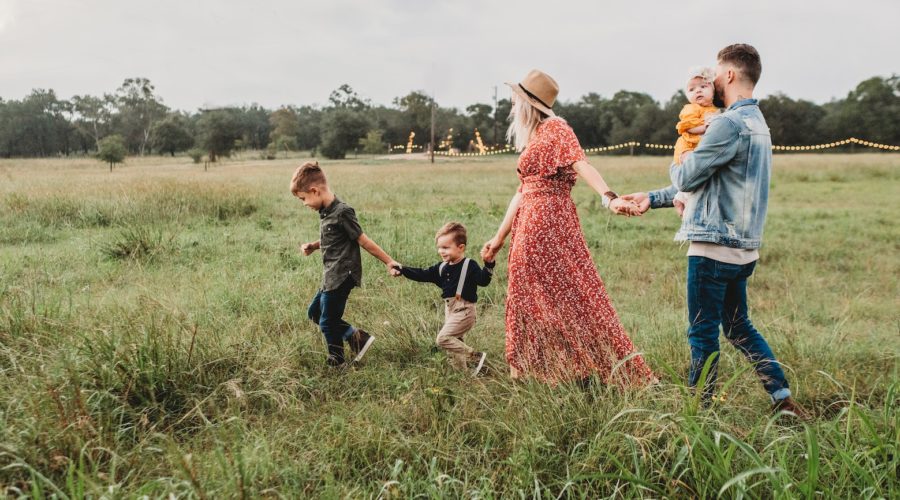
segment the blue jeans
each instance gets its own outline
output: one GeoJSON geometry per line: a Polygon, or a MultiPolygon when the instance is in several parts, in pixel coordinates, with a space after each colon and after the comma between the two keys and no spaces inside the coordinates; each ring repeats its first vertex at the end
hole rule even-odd
{"type": "Polygon", "coordinates": [[[356,329],[342,319],[348,298],[355,284],[350,277],[336,289],[329,291],[319,291],[308,308],[308,317],[318,325],[324,336],[328,347],[328,354],[336,359],[340,363],[344,362],[344,341],[350,338],[356,329]]]}
{"type": "Polygon", "coordinates": [[[705,398],[711,397],[716,382],[719,345],[719,329],[721,324],[725,336],[753,365],[766,390],[774,402],[790,396],[790,390],[785,375],[766,341],[752,324],[748,315],[746,287],[748,278],[753,272],[756,262],[744,265],[728,264],[704,257],[690,256],[688,260],[687,283],[688,311],[691,322],[688,331],[688,338],[691,350],[691,361],[689,383],[690,387],[696,387],[707,359],[715,353],[703,392],[705,398]]]}

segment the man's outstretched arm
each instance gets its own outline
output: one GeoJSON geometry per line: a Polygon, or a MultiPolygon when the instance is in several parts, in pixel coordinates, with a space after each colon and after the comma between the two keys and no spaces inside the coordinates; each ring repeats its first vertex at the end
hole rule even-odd
{"type": "Polygon", "coordinates": [[[692,192],[698,189],[715,173],[717,169],[731,161],[736,154],[739,146],[739,130],[730,119],[723,117],[711,122],[698,147],[691,153],[684,155],[681,165],[673,163],[670,167],[670,176],[674,188],[679,191],[692,192]]]}

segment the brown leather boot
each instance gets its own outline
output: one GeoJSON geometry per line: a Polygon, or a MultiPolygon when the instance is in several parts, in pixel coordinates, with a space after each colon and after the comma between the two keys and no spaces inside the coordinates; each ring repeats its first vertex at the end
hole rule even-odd
{"type": "Polygon", "coordinates": [[[806,410],[790,397],[777,401],[772,408],[772,413],[777,415],[782,412],[787,412],[797,419],[806,422],[813,420],[811,416],[806,410]]]}

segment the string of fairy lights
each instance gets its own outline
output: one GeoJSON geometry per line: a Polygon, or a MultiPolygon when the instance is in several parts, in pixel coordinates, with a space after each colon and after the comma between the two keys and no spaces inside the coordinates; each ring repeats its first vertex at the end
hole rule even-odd
{"type": "MultiPolygon", "coordinates": [[[[849,145],[857,144],[861,146],[890,151],[900,151],[900,146],[880,143],[851,137],[846,139],[823,144],[790,146],[784,145],[772,145],[772,151],[805,151],[822,150],[849,145]]],[[[478,152],[435,151],[435,156],[458,157],[475,157],[514,153],[516,149],[510,145],[492,148],[483,146],[479,133],[477,148],[478,152]]],[[[675,145],[669,144],[642,143],[635,141],[631,141],[615,145],[587,148],[583,149],[587,154],[608,152],[630,148],[637,148],[642,147],[647,149],[666,150],[674,150],[675,145]]],[[[415,151],[424,150],[424,146],[412,144],[414,134],[411,133],[408,144],[391,147],[391,152],[398,150],[405,150],[407,154],[415,151]]],[[[449,144],[450,136],[441,143],[446,146],[449,144]]]]}
{"type": "Polygon", "coordinates": [[[849,144],[858,144],[863,146],[892,151],[900,151],[900,146],[894,145],[883,144],[852,137],[844,140],[824,144],[800,146],[772,146],[772,150],[800,151],[828,149],[849,144]]]}
{"type": "Polygon", "coordinates": [[[487,156],[512,153],[516,151],[513,146],[506,146],[504,147],[491,150],[487,147],[485,152],[469,152],[465,153],[461,152],[435,151],[436,156],[466,157],[473,156],[487,156]]]}
{"type": "Polygon", "coordinates": [[[632,141],[628,142],[609,146],[601,147],[588,148],[584,149],[585,153],[595,153],[611,151],[634,147],[639,147],[640,143],[632,141]]]}

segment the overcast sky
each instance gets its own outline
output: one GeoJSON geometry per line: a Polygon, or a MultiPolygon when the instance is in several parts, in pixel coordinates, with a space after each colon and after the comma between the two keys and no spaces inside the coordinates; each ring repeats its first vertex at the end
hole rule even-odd
{"type": "Polygon", "coordinates": [[[680,87],[689,66],[714,63],[717,50],[732,42],[748,42],[759,48],[764,66],[758,96],[777,92],[821,102],[843,96],[864,78],[900,72],[900,0],[814,1],[629,1],[614,5],[596,0],[490,1],[335,0],[315,2],[303,0],[0,0],[0,98],[21,99],[33,88],[53,88],[60,97],[111,92],[127,77],[144,76],[152,81],[167,105],[180,109],[254,103],[266,106],[325,103],[331,90],[346,82],[373,103],[390,104],[394,97],[419,89],[435,94],[440,105],[462,107],[475,102],[491,102],[495,84],[502,99],[510,93],[501,83],[518,80],[534,67],[550,73],[561,85],[560,100],[573,100],[590,91],[609,96],[621,89],[646,92],[665,101],[680,87]]]}

